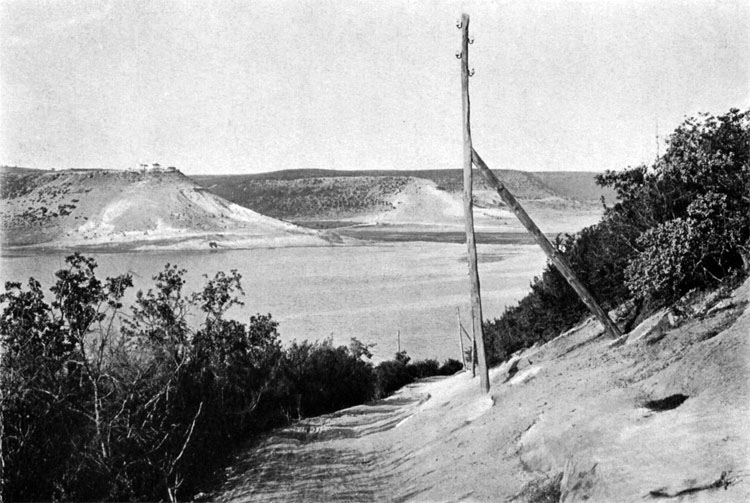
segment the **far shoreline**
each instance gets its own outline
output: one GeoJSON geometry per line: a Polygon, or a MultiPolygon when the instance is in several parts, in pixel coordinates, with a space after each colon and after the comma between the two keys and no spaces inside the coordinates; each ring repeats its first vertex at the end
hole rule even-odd
{"type": "MultiPolygon", "coordinates": [[[[196,237],[171,239],[167,238],[163,239],[83,244],[43,243],[27,245],[7,246],[0,246],[0,256],[9,258],[73,252],[106,254],[145,252],[186,251],[217,253],[223,251],[286,248],[302,248],[334,246],[361,246],[376,243],[399,243],[418,242],[460,244],[465,242],[465,233],[456,230],[430,229],[417,229],[412,226],[351,226],[337,228],[334,233],[350,241],[345,243],[310,244],[306,243],[292,244],[255,243],[224,241],[215,236],[217,247],[211,249],[207,241],[205,245],[197,246],[189,246],[196,237]]],[[[535,245],[534,237],[525,232],[493,232],[481,231],[476,233],[478,244],[497,245],[535,245]]],[[[559,233],[548,233],[547,238],[554,239],[559,233]]]]}

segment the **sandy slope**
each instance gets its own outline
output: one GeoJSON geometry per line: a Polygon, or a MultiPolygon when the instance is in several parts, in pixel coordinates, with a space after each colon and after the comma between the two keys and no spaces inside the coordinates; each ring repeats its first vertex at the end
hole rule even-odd
{"type": "Polygon", "coordinates": [[[750,501],[750,310],[745,309],[750,298],[750,280],[730,297],[692,305],[697,314],[670,327],[663,312],[631,331],[625,344],[616,344],[602,336],[601,326],[590,320],[543,346],[531,349],[491,372],[492,391],[482,396],[468,373],[410,386],[388,400],[301,422],[273,434],[245,452],[227,472],[227,482],[212,498],[227,501],[504,501],[529,501],[533,484],[561,487],[563,501],[644,501],[653,500],[732,502],[750,501]],[[660,410],[654,402],[680,393],[688,399],[668,410],[660,410]]]}
{"type": "Polygon", "coordinates": [[[45,173],[34,179],[31,189],[2,201],[4,242],[9,245],[36,245],[68,247],[128,244],[144,248],[205,248],[212,241],[223,247],[266,246],[304,246],[329,244],[329,240],[317,232],[264,216],[225,200],[202,189],[180,173],[148,173],[98,170],[93,171],[45,173]]]}
{"type": "MultiPolygon", "coordinates": [[[[419,230],[458,231],[464,229],[464,218],[462,197],[461,193],[452,193],[439,189],[433,181],[411,177],[408,183],[390,198],[390,208],[377,211],[367,215],[359,215],[347,219],[365,225],[419,230]]],[[[563,232],[574,232],[597,222],[602,214],[602,207],[558,198],[549,198],[523,202],[524,207],[543,231],[548,233],[563,232]]],[[[479,190],[474,193],[475,204],[474,209],[475,227],[478,232],[526,232],[512,212],[502,202],[497,194],[488,190],[479,190]]]]}

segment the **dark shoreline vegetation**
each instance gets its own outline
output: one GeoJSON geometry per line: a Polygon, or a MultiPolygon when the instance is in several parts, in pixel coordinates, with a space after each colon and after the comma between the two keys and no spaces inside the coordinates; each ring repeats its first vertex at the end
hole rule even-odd
{"type": "MultiPolygon", "coordinates": [[[[438,232],[411,230],[396,230],[385,227],[378,229],[374,229],[370,227],[361,227],[359,228],[336,229],[337,234],[344,236],[359,239],[386,242],[434,242],[460,244],[465,242],[465,232],[450,231],[438,232]]],[[[527,245],[535,245],[534,238],[527,233],[519,232],[477,232],[475,237],[478,244],[527,245]]]]}
{"type": "MultiPolygon", "coordinates": [[[[328,227],[316,227],[317,223],[307,224],[310,229],[335,231],[338,235],[373,242],[426,242],[459,244],[465,242],[465,233],[452,231],[438,231],[398,230],[385,225],[378,228],[351,226],[351,222],[347,222],[345,227],[340,221],[329,222],[328,227]]],[[[113,254],[138,251],[138,253],[163,253],[163,249],[145,250],[136,250],[145,244],[152,246],[171,245],[192,239],[171,239],[77,246],[74,250],[68,247],[38,246],[16,246],[0,249],[0,256],[15,257],[33,256],[78,251],[84,253],[107,254],[113,254]]],[[[533,237],[523,232],[476,232],[477,244],[528,245],[535,245],[533,237]]],[[[210,251],[217,253],[226,250],[235,250],[239,248],[218,248],[210,251]]],[[[305,222],[291,222],[296,225],[305,226],[305,222]]],[[[547,233],[548,238],[555,239],[556,235],[547,233]]]]}
{"type": "Polygon", "coordinates": [[[76,253],[66,258],[67,269],[58,270],[48,304],[40,283],[30,277],[26,291],[19,283],[7,283],[0,298],[3,308],[0,329],[5,349],[2,356],[3,490],[6,501],[189,500],[228,460],[233,448],[253,436],[299,419],[327,413],[386,396],[421,377],[455,374],[463,365],[452,359],[441,365],[435,360],[411,361],[404,351],[391,360],[373,366],[369,346],[353,338],[349,347],[333,345],[332,340],[295,342],[286,348],[281,345],[276,323],[270,315],[251,315],[248,324],[224,317],[230,307],[241,304],[241,276],[235,271],[217,273],[200,292],[189,295],[183,292],[185,270],[169,264],[154,279],[154,288],[137,293],[135,304],[127,311],[121,300],[133,281],[129,274],[103,280],[96,278],[96,261],[76,253]],[[201,312],[201,327],[192,330],[186,320],[189,311],[201,312]]]}
{"type": "MultiPolygon", "coordinates": [[[[451,359],[441,366],[434,359],[411,363],[405,352],[374,367],[368,345],[353,339],[350,346],[334,346],[331,340],[280,345],[276,322],[268,315],[254,315],[245,323],[224,317],[229,307],[240,303],[241,277],[236,271],[216,273],[199,293],[183,293],[185,271],[169,264],[154,279],[154,288],[139,293],[129,310],[120,302],[133,280],[127,275],[99,280],[94,260],[75,253],[67,259],[68,268],[57,272],[48,304],[41,284],[32,278],[25,289],[18,283],[8,283],[1,295],[3,489],[6,500],[187,500],[212,480],[212,472],[228,461],[231,449],[244,439],[303,417],[317,415],[382,397],[417,378],[460,371],[461,364],[451,359]],[[201,312],[202,324],[192,330],[185,321],[189,310],[201,312]]],[[[723,116],[688,119],[670,136],[666,151],[654,164],[601,175],[598,183],[616,190],[619,202],[607,208],[599,224],[556,239],[557,249],[607,310],[629,303],[633,306],[624,330],[651,310],[670,304],[693,290],[709,288],[747,274],[750,264],[750,134],[748,112],[733,110],[723,116]]],[[[555,269],[550,266],[531,283],[531,293],[500,318],[484,323],[490,364],[498,364],[519,350],[550,339],[581,321],[587,311],[555,269]]]]}

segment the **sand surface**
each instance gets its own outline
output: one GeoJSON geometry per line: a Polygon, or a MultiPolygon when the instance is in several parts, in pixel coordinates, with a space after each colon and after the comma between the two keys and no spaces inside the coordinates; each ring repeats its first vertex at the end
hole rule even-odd
{"type": "Polygon", "coordinates": [[[670,326],[664,313],[658,313],[617,343],[603,336],[600,325],[591,319],[547,344],[527,350],[491,372],[491,394],[480,394],[477,381],[465,372],[449,378],[427,380],[407,387],[389,399],[301,422],[275,432],[243,450],[228,470],[225,485],[210,497],[223,501],[509,501],[529,501],[533,486],[562,488],[562,501],[639,501],[668,498],[673,501],[750,502],[750,349],[748,345],[750,281],[726,298],[715,298],[695,308],[697,314],[670,326]]]}

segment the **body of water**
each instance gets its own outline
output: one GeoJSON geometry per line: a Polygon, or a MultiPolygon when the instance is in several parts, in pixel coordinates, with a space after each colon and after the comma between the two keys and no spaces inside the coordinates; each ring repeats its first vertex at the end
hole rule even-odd
{"type": "MultiPolygon", "coordinates": [[[[136,287],[125,299],[126,305],[133,301],[136,290],[154,286],[151,278],[170,262],[188,270],[185,291],[198,291],[205,282],[204,274],[212,276],[218,271],[236,269],[242,274],[245,306],[233,308],[231,316],[244,322],[255,313],[271,314],[280,324],[279,331],[283,341],[331,338],[338,344],[348,344],[351,337],[376,345],[373,350],[377,360],[392,357],[397,349],[397,333],[401,333],[401,346],[414,358],[459,358],[456,310],[460,309],[464,326],[470,330],[468,269],[465,244],[418,242],[395,242],[363,246],[205,251],[182,251],[91,253],[99,265],[97,272],[101,278],[131,272],[136,287]]],[[[485,319],[499,316],[506,305],[512,305],[525,295],[534,276],[541,274],[546,259],[537,246],[513,244],[487,244],[479,247],[479,263],[485,319]]],[[[30,275],[41,281],[46,291],[52,285],[55,271],[65,266],[64,259],[68,252],[0,256],[0,273],[3,281],[26,281],[30,275]]]]}

